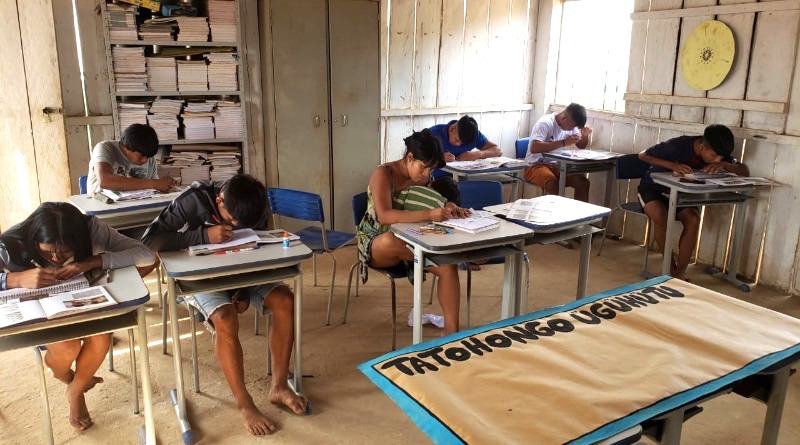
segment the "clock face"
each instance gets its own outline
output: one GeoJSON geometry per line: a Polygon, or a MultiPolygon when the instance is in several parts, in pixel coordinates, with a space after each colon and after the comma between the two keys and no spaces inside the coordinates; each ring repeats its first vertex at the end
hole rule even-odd
{"type": "Polygon", "coordinates": [[[699,90],[710,90],[720,85],[731,69],[735,54],[735,43],[733,34],[729,27],[720,21],[712,20],[701,23],[695,28],[687,38],[682,50],[680,64],[683,77],[690,86],[699,90]]]}

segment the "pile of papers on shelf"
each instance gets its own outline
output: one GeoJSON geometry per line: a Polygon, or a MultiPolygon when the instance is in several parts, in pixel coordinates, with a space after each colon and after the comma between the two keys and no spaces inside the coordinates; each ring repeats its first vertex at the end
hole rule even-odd
{"type": "Polygon", "coordinates": [[[120,125],[122,131],[132,124],[136,123],[147,124],[148,109],[150,108],[150,101],[124,101],[118,103],[118,114],[120,125]]]}
{"type": "Polygon", "coordinates": [[[214,109],[216,102],[200,100],[197,101],[189,100],[184,108],[184,112],[181,117],[182,117],[184,128],[184,139],[213,139],[215,135],[213,117],[215,116],[214,109]]]}
{"type": "Polygon", "coordinates": [[[208,90],[208,72],[207,65],[205,60],[177,60],[178,84],[178,90],[192,92],[208,90]]]}
{"type": "Polygon", "coordinates": [[[108,13],[108,22],[109,36],[111,40],[138,40],[138,35],[134,16],[138,14],[138,7],[134,6],[126,6],[110,3],[106,5],[108,13]]]}
{"type": "Polygon", "coordinates": [[[158,17],[145,20],[139,27],[139,34],[142,40],[175,40],[174,34],[176,33],[177,24],[173,17],[158,17]]]}
{"type": "Polygon", "coordinates": [[[236,11],[236,2],[229,0],[208,0],[209,25],[211,30],[211,41],[216,42],[234,42],[237,40],[236,11]]]}
{"type": "Polygon", "coordinates": [[[116,87],[116,91],[147,91],[146,61],[143,47],[115,47],[112,48],[112,57],[116,87]]]}
{"type": "Polygon", "coordinates": [[[220,153],[210,153],[207,157],[211,165],[211,179],[215,181],[220,181],[225,180],[237,174],[241,168],[240,155],[239,153],[231,152],[222,152],[220,153]]]}
{"type": "Polygon", "coordinates": [[[180,178],[181,185],[188,185],[197,180],[208,180],[210,167],[207,163],[206,154],[202,152],[186,151],[174,151],[174,146],[172,152],[164,160],[163,165],[174,171],[174,169],[179,169],[180,175],[171,175],[175,179],[180,178]]]}
{"type": "Polygon", "coordinates": [[[176,182],[176,185],[183,185],[182,181],[181,172],[181,168],[170,165],[162,164],[157,166],[157,170],[159,178],[163,178],[168,176],[173,178],[176,182]]]}
{"type": "Polygon", "coordinates": [[[238,58],[237,53],[210,53],[204,55],[208,63],[208,77],[209,89],[215,91],[233,91],[238,90],[238,80],[237,76],[238,58]]]}
{"type": "Polygon", "coordinates": [[[176,60],[172,57],[146,57],[146,67],[147,79],[149,90],[156,91],[177,91],[177,69],[176,60]]]}
{"type": "Polygon", "coordinates": [[[204,42],[208,41],[209,33],[208,19],[205,17],[175,17],[178,27],[177,41],[188,42],[204,42]]]}
{"type": "Polygon", "coordinates": [[[215,113],[215,125],[216,137],[220,139],[225,138],[242,138],[243,134],[243,125],[241,107],[240,102],[228,101],[219,101],[217,104],[217,109],[215,113]]]}
{"type": "Polygon", "coordinates": [[[149,125],[156,131],[159,141],[172,140],[177,140],[179,124],[178,117],[181,111],[183,104],[183,100],[167,99],[158,98],[154,100],[149,110],[148,121],[149,125]]]}

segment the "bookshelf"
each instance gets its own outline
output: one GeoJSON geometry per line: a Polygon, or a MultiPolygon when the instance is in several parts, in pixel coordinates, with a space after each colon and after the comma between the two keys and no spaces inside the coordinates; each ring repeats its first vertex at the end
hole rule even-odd
{"type": "Polygon", "coordinates": [[[119,138],[123,130],[132,123],[146,123],[156,129],[161,147],[160,175],[168,174],[180,178],[184,186],[198,179],[220,180],[234,173],[236,163],[231,161],[231,153],[235,154],[239,172],[246,166],[247,132],[243,103],[246,93],[243,75],[246,65],[241,47],[240,0],[195,0],[192,5],[197,11],[196,18],[162,17],[161,12],[120,2],[108,0],[101,4],[115,137],[119,138]],[[194,152],[198,154],[194,161],[190,160],[194,152]]]}

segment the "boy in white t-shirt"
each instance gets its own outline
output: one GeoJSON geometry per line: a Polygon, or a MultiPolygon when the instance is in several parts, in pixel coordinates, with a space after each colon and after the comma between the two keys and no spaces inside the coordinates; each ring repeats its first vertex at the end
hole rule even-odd
{"type": "MultiPolygon", "coordinates": [[[[532,128],[528,152],[525,159],[530,166],[524,170],[525,180],[541,187],[548,194],[558,194],[559,177],[560,173],[556,162],[545,160],[541,154],[560,148],[574,145],[582,149],[588,146],[592,128],[586,125],[587,115],[584,107],[572,102],[568,107],[559,113],[555,113],[542,116],[532,128]]],[[[566,185],[574,188],[574,198],[587,203],[590,183],[585,175],[577,174],[567,176],[566,185]]]]}

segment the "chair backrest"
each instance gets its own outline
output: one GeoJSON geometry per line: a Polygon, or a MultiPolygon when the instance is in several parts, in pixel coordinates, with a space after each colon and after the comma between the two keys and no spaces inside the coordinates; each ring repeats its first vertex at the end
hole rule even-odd
{"type": "Polygon", "coordinates": [[[521,138],[516,140],[515,144],[516,154],[516,159],[524,159],[526,156],[528,151],[530,139],[529,137],[524,137],[526,138],[521,138]]]}
{"type": "Polygon", "coordinates": [[[87,192],[87,181],[88,177],[85,175],[83,175],[78,177],[79,193],[82,194],[86,194],[87,192]]]}
{"type": "Polygon", "coordinates": [[[352,201],[352,211],[353,213],[354,223],[357,227],[363,218],[367,210],[368,197],[367,192],[362,192],[353,196],[352,201]]]}
{"type": "Polygon", "coordinates": [[[324,215],[321,197],[318,194],[283,188],[272,187],[268,189],[268,201],[273,215],[280,216],[284,216],[300,220],[324,222],[324,215]]]}
{"type": "Polygon", "coordinates": [[[466,208],[481,209],[487,206],[502,204],[502,184],[495,181],[461,181],[458,183],[461,194],[461,207],[466,208]]]}
{"type": "Polygon", "coordinates": [[[646,162],[641,160],[636,152],[635,154],[627,154],[617,158],[616,163],[616,175],[617,179],[640,179],[651,166],[646,162]]]}

